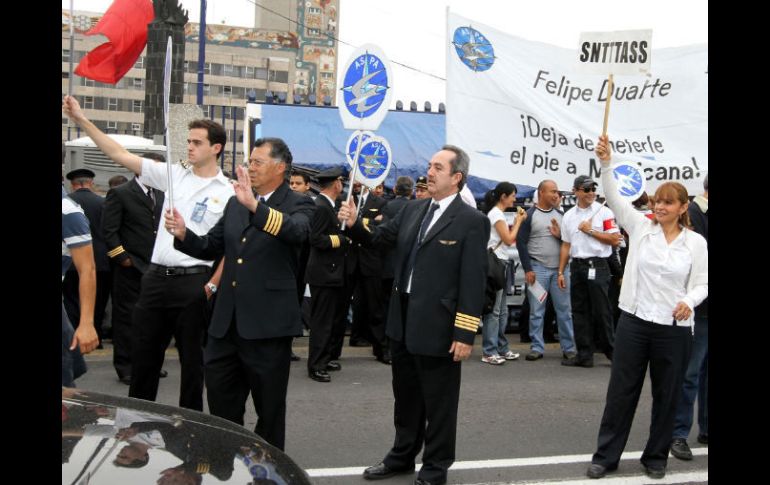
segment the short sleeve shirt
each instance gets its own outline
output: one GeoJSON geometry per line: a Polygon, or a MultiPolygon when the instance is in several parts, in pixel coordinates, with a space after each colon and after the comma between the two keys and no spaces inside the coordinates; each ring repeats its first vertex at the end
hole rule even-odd
{"type": "Polygon", "coordinates": [[[62,280],[72,261],[70,249],[87,245],[92,243],[89,223],[81,207],[75,202],[67,196],[62,187],[62,280]]]}
{"type": "Polygon", "coordinates": [[[501,238],[495,226],[496,223],[501,220],[507,225],[508,224],[503,212],[496,206],[491,209],[487,215],[491,225],[491,230],[490,237],[487,248],[496,248],[494,251],[496,256],[503,261],[508,261],[508,250],[509,246],[503,243],[501,245],[501,238]]]}
{"type": "Polygon", "coordinates": [[[571,244],[570,251],[570,256],[574,258],[609,257],[612,252],[612,246],[604,243],[592,236],[584,233],[578,229],[579,224],[593,215],[591,225],[594,231],[608,233],[619,233],[614,214],[609,208],[595,202],[585,209],[575,206],[566,212],[562,221],[562,240],[571,244]]]}
{"type": "MultiPolygon", "coordinates": [[[[184,219],[186,227],[198,235],[205,235],[219,220],[230,197],[234,195],[234,188],[220,170],[216,176],[206,178],[195,175],[191,168],[185,168],[178,164],[171,164],[173,186],[174,208],[178,210],[184,219]]],[[[167,266],[180,266],[187,267],[199,265],[213,265],[212,261],[199,260],[174,249],[173,244],[173,237],[167,230],[158,230],[151,259],[152,263],[167,266]]],[[[166,164],[143,158],[140,180],[143,184],[166,192],[163,208],[163,214],[168,209],[170,201],[168,194],[168,177],[166,164]]]]}

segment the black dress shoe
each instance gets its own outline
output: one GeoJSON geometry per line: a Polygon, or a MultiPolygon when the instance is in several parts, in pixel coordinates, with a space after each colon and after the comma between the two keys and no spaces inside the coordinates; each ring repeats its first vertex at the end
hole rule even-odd
{"type": "Polygon", "coordinates": [[[320,382],[330,382],[330,377],[329,375],[326,371],[323,370],[319,371],[313,371],[309,373],[309,377],[314,380],[320,382]]]}
{"type": "Polygon", "coordinates": [[[708,444],[708,435],[706,434],[699,434],[697,437],[697,442],[703,444],[708,444]]]}
{"type": "Polygon", "coordinates": [[[560,365],[566,366],[581,367],[590,368],[594,367],[594,363],[592,359],[581,359],[577,356],[569,358],[563,358],[560,365]]]}
{"type": "Polygon", "coordinates": [[[300,361],[301,359],[301,357],[297,355],[293,352],[291,352],[291,361],[300,361]]]}
{"type": "Polygon", "coordinates": [[[123,377],[119,377],[119,381],[122,383],[126,385],[130,385],[131,381],[131,376],[121,376],[123,377]]]}
{"type": "Polygon", "coordinates": [[[411,466],[404,469],[391,469],[381,462],[373,466],[366,468],[363,474],[363,478],[369,480],[378,480],[388,478],[400,474],[414,473],[414,465],[411,466]]]}
{"type": "Polygon", "coordinates": [[[166,378],[168,376],[168,372],[167,371],[162,369],[159,373],[159,377],[162,378],[166,378]]]}
{"type": "Polygon", "coordinates": [[[414,481],[414,485],[444,485],[446,482],[446,480],[436,481],[429,481],[425,479],[419,477],[414,481]]]}
{"type": "Polygon", "coordinates": [[[661,479],[665,477],[666,472],[666,468],[663,466],[653,467],[642,464],[645,474],[649,477],[653,479],[661,479]]]}
{"type": "Polygon", "coordinates": [[[591,464],[587,470],[586,474],[589,478],[596,479],[601,478],[605,476],[608,468],[599,464],[591,464]]]}
{"type": "Polygon", "coordinates": [[[326,368],[327,371],[337,371],[341,370],[341,364],[335,361],[331,361],[327,363],[326,368]]]}
{"type": "Polygon", "coordinates": [[[689,446],[684,438],[674,438],[671,443],[670,447],[670,451],[673,456],[678,459],[682,460],[689,461],[693,459],[693,455],[689,446]]]}

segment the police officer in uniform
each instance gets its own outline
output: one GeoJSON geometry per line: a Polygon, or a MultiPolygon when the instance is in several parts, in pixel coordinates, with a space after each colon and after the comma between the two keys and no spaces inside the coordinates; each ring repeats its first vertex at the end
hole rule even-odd
{"type": "Polygon", "coordinates": [[[309,352],[307,365],[309,377],[317,382],[330,382],[328,371],[336,371],[341,369],[341,365],[332,359],[334,348],[340,348],[344,335],[344,316],[349,304],[345,300],[346,269],[344,260],[351,241],[342,231],[334,209],[335,200],[343,191],[343,173],[341,168],[337,167],[322,171],[316,176],[321,190],[315,201],[316,209],[311,221],[310,242],[310,252],[305,275],[306,283],[310,285],[311,296],[311,307],[309,352]]]}

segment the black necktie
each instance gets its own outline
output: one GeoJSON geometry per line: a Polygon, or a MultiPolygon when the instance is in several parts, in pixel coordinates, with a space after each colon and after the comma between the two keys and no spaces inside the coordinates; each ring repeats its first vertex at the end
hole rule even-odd
{"type": "Polygon", "coordinates": [[[151,206],[154,210],[155,206],[155,202],[156,203],[154,194],[152,188],[148,188],[147,191],[147,195],[150,200],[151,204],[151,206]]]}
{"type": "Polygon", "coordinates": [[[259,203],[262,204],[266,204],[266,199],[264,197],[260,196],[259,199],[259,203]]]}
{"type": "Polygon", "coordinates": [[[408,259],[407,264],[401,276],[401,284],[399,289],[402,293],[406,292],[410,277],[414,267],[417,250],[424,237],[437,209],[440,207],[438,203],[432,203],[430,207],[422,221],[418,235],[416,238],[408,259]]]}

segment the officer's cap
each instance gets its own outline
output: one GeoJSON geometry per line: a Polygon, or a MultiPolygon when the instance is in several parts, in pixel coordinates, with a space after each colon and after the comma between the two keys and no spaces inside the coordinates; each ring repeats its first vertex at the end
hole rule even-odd
{"type": "Polygon", "coordinates": [[[329,169],[328,169],[321,172],[316,175],[316,178],[320,184],[324,184],[343,176],[343,172],[342,168],[338,167],[334,167],[329,169]]]}
{"type": "Polygon", "coordinates": [[[420,188],[426,189],[428,188],[427,181],[427,177],[425,176],[419,176],[416,181],[415,187],[420,188]]]}
{"type": "Polygon", "coordinates": [[[71,181],[76,178],[95,178],[95,173],[88,169],[84,168],[80,168],[71,171],[66,174],[66,178],[71,181]]]}

